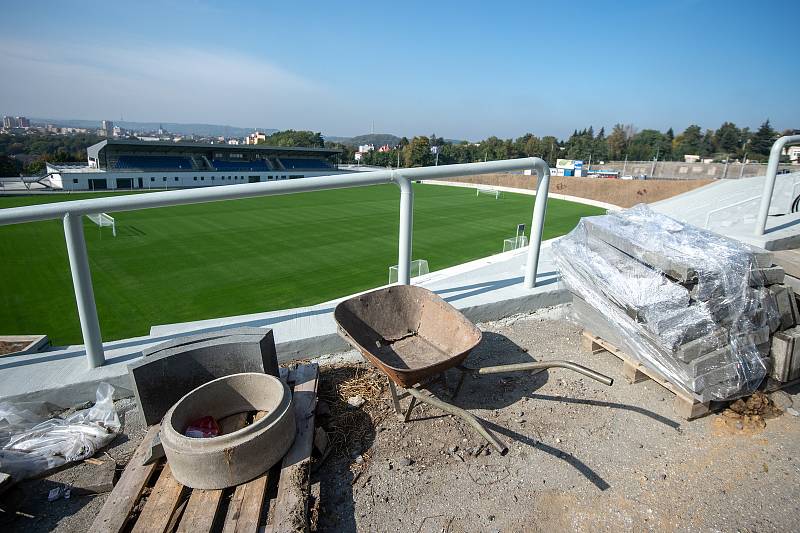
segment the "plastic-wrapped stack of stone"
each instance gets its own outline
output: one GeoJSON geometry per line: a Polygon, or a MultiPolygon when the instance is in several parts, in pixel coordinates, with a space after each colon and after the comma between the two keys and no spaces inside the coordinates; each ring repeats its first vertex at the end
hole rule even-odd
{"type": "MultiPolygon", "coordinates": [[[[678,221],[640,205],[628,210],[583,219],[573,231],[553,245],[554,255],[566,285],[573,295],[575,313],[588,331],[605,339],[703,401],[728,399],[750,393],[757,388],[772,367],[774,376],[781,380],[791,379],[794,345],[782,348],[783,359],[776,345],[770,358],[771,337],[775,333],[792,338],[798,318],[795,299],[791,288],[783,285],[783,269],[772,265],[772,254],[678,221]],[[773,368],[785,367],[779,377],[773,368]]],[[[800,355],[793,361],[800,364],[800,355]]]]}

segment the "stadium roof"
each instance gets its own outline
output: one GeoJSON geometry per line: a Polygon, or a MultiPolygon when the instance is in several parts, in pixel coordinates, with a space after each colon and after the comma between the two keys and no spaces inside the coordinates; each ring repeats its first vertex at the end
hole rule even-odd
{"type": "Polygon", "coordinates": [[[146,141],[126,139],[106,139],[87,148],[89,156],[97,158],[100,151],[107,147],[117,147],[154,152],[170,152],[199,150],[209,150],[227,152],[266,152],[278,154],[292,153],[297,155],[308,154],[323,156],[329,156],[339,154],[342,150],[325,148],[307,147],[290,147],[259,145],[238,145],[161,141],[146,141]]]}

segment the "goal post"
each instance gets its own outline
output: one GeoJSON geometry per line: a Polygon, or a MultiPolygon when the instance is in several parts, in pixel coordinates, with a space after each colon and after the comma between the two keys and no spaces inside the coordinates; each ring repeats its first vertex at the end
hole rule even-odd
{"type": "MultiPolygon", "coordinates": [[[[420,259],[411,261],[410,278],[417,277],[429,273],[428,261],[424,259],[420,259]]],[[[389,284],[397,283],[398,279],[398,265],[389,266],[389,284]]]]}
{"type": "Polygon", "coordinates": [[[501,191],[497,189],[485,187],[476,187],[476,197],[480,197],[482,195],[487,195],[494,196],[495,199],[501,199],[501,191]]]}
{"type": "Polygon", "coordinates": [[[503,244],[503,252],[505,252],[522,248],[528,245],[528,240],[525,235],[521,235],[516,237],[504,239],[503,244]]]}
{"type": "Polygon", "coordinates": [[[86,215],[89,219],[100,227],[111,227],[113,236],[116,237],[115,219],[111,216],[106,213],[100,213],[98,214],[92,214],[86,215]]]}

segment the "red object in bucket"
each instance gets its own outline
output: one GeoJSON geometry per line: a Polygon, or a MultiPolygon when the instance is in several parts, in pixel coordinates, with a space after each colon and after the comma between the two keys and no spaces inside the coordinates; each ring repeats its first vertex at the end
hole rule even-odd
{"type": "Polygon", "coordinates": [[[210,416],[205,416],[190,423],[184,434],[185,436],[193,438],[204,438],[215,437],[220,434],[220,429],[215,419],[210,416]]]}

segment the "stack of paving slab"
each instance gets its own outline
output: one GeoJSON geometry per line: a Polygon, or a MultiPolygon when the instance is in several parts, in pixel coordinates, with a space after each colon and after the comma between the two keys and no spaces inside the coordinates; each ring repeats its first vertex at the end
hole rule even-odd
{"type": "Polygon", "coordinates": [[[583,219],[573,231],[552,245],[555,259],[567,287],[573,295],[574,312],[587,331],[617,346],[633,359],[652,369],[702,402],[730,399],[753,392],[768,374],[783,382],[800,376],[800,338],[797,304],[791,287],[782,284],[784,273],[781,267],[774,266],[771,253],[678,221],[640,205],[628,210],[583,219]]]}

